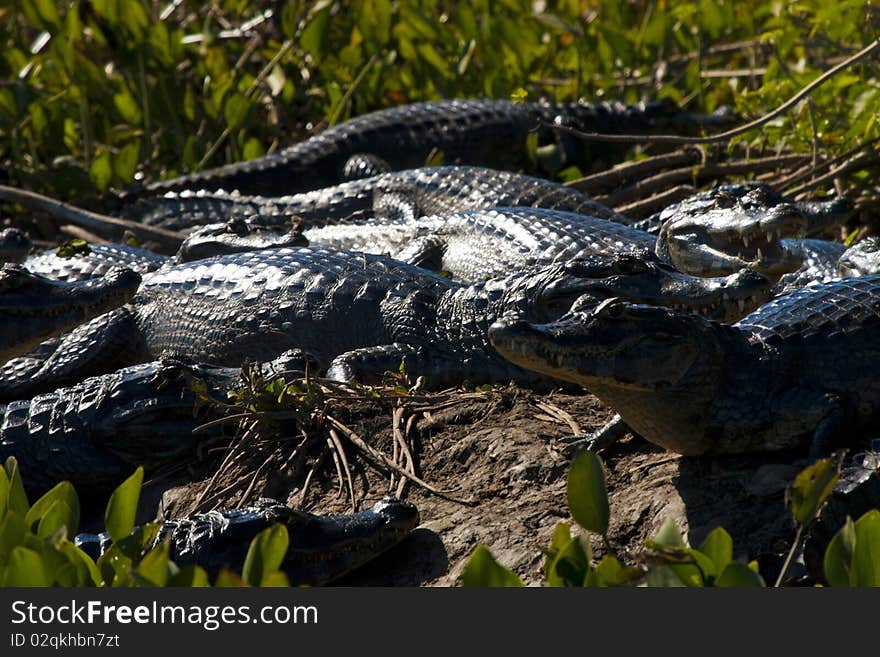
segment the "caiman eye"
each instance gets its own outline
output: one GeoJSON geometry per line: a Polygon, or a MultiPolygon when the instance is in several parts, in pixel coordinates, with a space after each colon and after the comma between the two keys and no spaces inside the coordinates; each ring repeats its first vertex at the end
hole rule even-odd
{"type": "Polygon", "coordinates": [[[597,315],[614,319],[622,317],[626,311],[626,307],[623,301],[620,298],[614,297],[604,301],[597,306],[594,312],[594,316],[597,315]]]}
{"type": "Polygon", "coordinates": [[[614,268],[615,272],[623,274],[637,274],[647,272],[649,268],[646,262],[638,257],[630,256],[620,256],[614,260],[614,268]]]}

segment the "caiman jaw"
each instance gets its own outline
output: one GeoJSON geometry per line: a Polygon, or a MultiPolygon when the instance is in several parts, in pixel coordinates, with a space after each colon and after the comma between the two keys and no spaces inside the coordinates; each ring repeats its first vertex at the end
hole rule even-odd
{"type": "Polygon", "coordinates": [[[766,211],[760,218],[734,209],[715,211],[702,217],[687,217],[664,226],[659,239],[665,240],[670,262],[679,270],[697,276],[715,276],[726,275],[743,268],[750,268],[774,279],[798,269],[802,263],[801,255],[784,248],[781,242],[782,238],[803,237],[807,228],[807,220],[796,207],[786,204],[780,204],[766,211]]]}

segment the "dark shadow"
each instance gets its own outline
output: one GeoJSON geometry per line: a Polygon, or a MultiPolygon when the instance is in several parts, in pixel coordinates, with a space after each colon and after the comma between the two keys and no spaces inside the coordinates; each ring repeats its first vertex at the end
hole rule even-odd
{"type": "Polygon", "coordinates": [[[437,533],[424,528],[418,528],[399,544],[368,563],[343,577],[332,582],[332,586],[418,586],[429,580],[435,579],[447,573],[449,569],[449,561],[445,546],[437,533]]]}

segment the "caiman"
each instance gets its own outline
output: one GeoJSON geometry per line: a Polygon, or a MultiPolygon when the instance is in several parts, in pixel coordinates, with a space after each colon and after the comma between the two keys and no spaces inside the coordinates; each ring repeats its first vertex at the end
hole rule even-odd
{"type": "Polygon", "coordinates": [[[8,375],[0,383],[0,395],[6,399],[27,396],[165,354],[186,360],[237,367],[245,357],[265,361],[292,347],[311,354],[332,379],[374,382],[386,371],[398,371],[402,362],[412,376],[425,375],[430,386],[515,380],[526,382],[543,379],[502,359],[488,343],[486,328],[496,320],[510,313],[539,322],[559,317],[583,294],[603,299],[610,293],[649,303],[666,301],[691,307],[738,306],[763,293],[768,283],[763,277],[746,274],[707,284],[669,277],[668,269],[639,267],[627,274],[627,265],[587,259],[569,261],[467,286],[383,256],[300,247],[235,254],[165,268],[147,276],[130,305],[98,318],[68,334],[38,370],[19,380],[8,375]]]}
{"type": "Polygon", "coordinates": [[[50,249],[28,257],[23,266],[32,272],[54,280],[65,281],[78,281],[104,277],[110,269],[122,267],[144,274],[154,271],[167,262],[168,258],[145,249],[121,244],[84,244],[65,254],[62,249],[50,249]]]}
{"type": "Polygon", "coordinates": [[[138,274],[128,269],[117,268],[109,271],[100,279],[79,283],[69,283],[54,281],[32,273],[17,265],[4,265],[0,271],[0,363],[26,352],[40,343],[126,303],[135,293],[141,280],[138,274]]]}
{"type": "Polygon", "coordinates": [[[221,191],[187,190],[143,198],[121,210],[126,217],[177,231],[185,231],[204,225],[257,217],[265,224],[286,227],[294,220],[307,228],[352,221],[362,222],[374,218],[397,220],[502,206],[526,206],[560,210],[628,223],[628,219],[583,193],[559,183],[505,171],[469,166],[441,166],[391,172],[303,193],[276,197],[249,196],[221,191]]]}
{"type": "MultiPolygon", "coordinates": [[[[353,514],[320,516],[292,509],[277,501],[264,498],[251,507],[218,510],[162,522],[153,546],[168,539],[170,548],[169,557],[177,566],[197,565],[205,569],[212,577],[224,567],[241,573],[251,540],[261,531],[276,524],[283,524],[288,530],[289,546],[281,567],[292,585],[322,586],[366,563],[403,540],[419,524],[419,513],[414,505],[387,497],[369,509],[353,514]]],[[[109,535],[104,534],[78,534],[75,543],[95,559],[108,549],[111,543],[109,535]]]]}
{"type": "Polygon", "coordinates": [[[601,153],[626,153],[620,146],[575,140],[552,126],[559,125],[590,131],[635,133],[696,132],[729,126],[736,119],[728,114],[701,115],[684,112],[668,100],[629,105],[618,103],[577,103],[559,104],[515,103],[503,100],[442,100],[416,103],[377,111],[356,117],[321,132],[300,143],[259,158],[149,184],[145,188],[129,190],[128,197],[188,189],[237,190],[244,194],[282,195],[312,190],[339,184],[352,156],[368,155],[381,159],[390,169],[399,170],[423,166],[433,153],[441,153],[446,164],[468,164],[516,170],[528,162],[527,137],[537,131],[539,144],[558,144],[563,164],[598,161],[601,153]]]}
{"type": "MultiPolygon", "coordinates": [[[[138,464],[149,470],[195,452],[197,444],[223,435],[223,428],[218,422],[195,436],[192,431],[199,425],[222,417],[222,412],[206,402],[205,397],[227,403],[227,394],[241,387],[241,369],[190,365],[166,359],[125,368],[25,400],[14,401],[0,407],[0,460],[13,455],[19,461],[27,487],[40,494],[61,480],[71,481],[79,492],[104,494],[126,478],[138,464]]],[[[309,363],[303,354],[287,352],[267,365],[266,374],[284,372],[301,373],[309,363]]]]}
{"type": "Polygon", "coordinates": [[[717,454],[810,447],[813,455],[824,453],[840,438],[856,435],[856,430],[876,425],[880,411],[880,380],[875,374],[880,364],[880,343],[875,339],[880,326],[880,275],[840,280],[794,292],[770,302],[730,327],[689,313],[614,299],[583,310],[576,303],[566,317],[545,324],[516,321],[496,323],[488,330],[493,347],[515,364],[582,385],[618,412],[625,422],[647,440],[684,455],[717,454]]]}

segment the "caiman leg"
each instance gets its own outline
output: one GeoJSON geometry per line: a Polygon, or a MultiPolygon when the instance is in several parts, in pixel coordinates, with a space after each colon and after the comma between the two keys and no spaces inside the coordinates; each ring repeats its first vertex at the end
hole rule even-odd
{"type": "Polygon", "coordinates": [[[327,378],[339,381],[356,381],[362,383],[377,383],[384,373],[402,371],[419,374],[431,372],[431,360],[419,349],[411,345],[394,343],[389,345],[361,348],[344,353],[334,359],[327,371],[327,378]]]}
{"type": "Polygon", "coordinates": [[[566,444],[564,451],[566,455],[573,456],[581,451],[586,450],[597,452],[608,448],[620,441],[628,432],[636,435],[617,413],[599,431],[581,436],[576,436],[566,444]]]}

